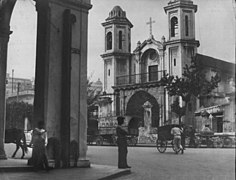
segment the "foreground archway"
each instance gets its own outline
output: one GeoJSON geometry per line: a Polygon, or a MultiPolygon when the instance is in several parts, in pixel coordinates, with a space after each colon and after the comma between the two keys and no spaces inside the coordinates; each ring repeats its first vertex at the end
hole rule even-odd
{"type": "MultiPolygon", "coordinates": [[[[87,109],[85,105],[87,103],[86,98],[87,66],[87,33],[88,11],[91,7],[90,0],[79,1],[69,0],[43,0],[36,0],[36,9],[38,14],[37,35],[36,62],[35,90],[34,113],[34,124],[41,120],[45,120],[49,138],[56,138],[61,145],[61,156],[59,157],[63,167],[69,167],[70,165],[85,166],[89,166],[89,162],[86,158],[87,146],[87,109]],[[78,155],[75,160],[74,154],[78,155]]],[[[0,93],[0,158],[6,158],[4,150],[5,105],[5,82],[6,78],[7,44],[10,32],[9,24],[12,11],[16,0],[6,0],[1,2],[0,7],[0,48],[0,93]]]]}
{"type": "Polygon", "coordinates": [[[16,0],[5,0],[0,1],[0,159],[6,159],[6,156],[4,148],[5,132],[5,100],[6,80],[6,74],[7,58],[7,54],[9,37],[11,33],[10,28],[10,22],[11,16],[16,0]]]}

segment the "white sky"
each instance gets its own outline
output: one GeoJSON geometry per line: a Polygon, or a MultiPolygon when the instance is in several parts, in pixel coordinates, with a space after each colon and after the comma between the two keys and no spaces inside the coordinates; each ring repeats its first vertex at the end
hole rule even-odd
{"type": "MultiPolygon", "coordinates": [[[[129,19],[134,26],[131,30],[131,37],[132,45],[131,50],[134,50],[138,41],[142,42],[149,37],[149,26],[146,24],[151,16],[155,22],[153,25],[153,34],[156,40],[160,40],[163,35],[168,39],[167,16],[164,11],[163,7],[166,6],[169,0],[91,0],[93,7],[89,12],[88,35],[88,75],[92,75],[92,80],[96,81],[99,77],[103,81],[103,61],[100,55],[104,53],[104,29],[101,23],[103,23],[114,6],[119,5],[126,13],[127,18],[129,19]]],[[[198,49],[198,53],[210,56],[231,62],[235,62],[235,17],[233,9],[233,4],[234,0],[193,0],[194,4],[198,5],[198,10],[196,14],[195,31],[196,29],[196,39],[200,41],[200,46],[198,49]]],[[[13,33],[10,38],[9,45],[8,60],[7,71],[11,74],[14,68],[14,77],[30,78],[34,77],[35,71],[35,50],[36,28],[36,12],[32,0],[18,0],[13,13],[11,23],[11,29],[13,33]]]]}

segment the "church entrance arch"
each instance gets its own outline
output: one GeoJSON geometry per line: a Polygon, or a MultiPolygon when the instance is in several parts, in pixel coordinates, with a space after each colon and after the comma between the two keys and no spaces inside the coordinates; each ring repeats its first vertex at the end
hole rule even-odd
{"type": "Polygon", "coordinates": [[[139,126],[144,126],[145,122],[144,121],[144,116],[145,108],[143,107],[146,102],[149,102],[151,105],[151,127],[158,127],[159,125],[159,105],[155,97],[145,91],[138,91],[131,97],[127,104],[126,113],[127,116],[130,116],[137,121],[139,121],[139,126]]]}
{"type": "Polygon", "coordinates": [[[138,135],[138,129],[141,124],[139,123],[142,122],[142,119],[138,117],[132,117],[129,121],[128,126],[128,130],[129,134],[134,135],[138,135]]]}
{"type": "Polygon", "coordinates": [[[157,101],[154,96],[145,91],[138,91],[131,97],[127,104],[127,108],[126,113],[127,116],[131,117],[128,126],[129,133],[132,134],[138,135],[138,143],[155,143],[156,141],[156,130],[159,125],[159,105],[157,101]]]}

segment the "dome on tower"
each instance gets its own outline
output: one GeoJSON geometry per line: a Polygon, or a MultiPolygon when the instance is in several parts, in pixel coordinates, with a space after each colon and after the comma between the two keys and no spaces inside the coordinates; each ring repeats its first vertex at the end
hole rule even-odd
{"type": "Polygon", "coordinates": [[[123,11],[121,7],[120,6],[116,6],[111,10],[114,11],[123,11]]]}
{"type": "Polygon", "coordinates": [[[92,83],[97,86],[101,86],[101,88],[103,84],[102,83],[99,77],[98,80],[96,82],[92,83]]]}
{"type": "Polygon", "coordinates": [[[192,1],[190,0],[170,0],[170,2],[174,2],[181,1],[179,2],[188,1],[192,1]]]}
{"type": "Polygon", "coordinates": [[[109,15],[107,19],[106,17],[106,22],[102,23],[103,26],[106,26],[112,24],[118,24],[129,25],[130,29],[131,28],[133,27],[132,23],[128,20],[126,16],[126,12],[119,6],[114,6],[112,10],[109,13],[109,15]]]}
{"type": "Polygon", "coordinates": [[[191,0],[170,0],[168,4],[177,3],[175,2],[185,3],[190,4],[188,3],[192,4],[194,2],[191,0]]]}
{"type": "Polygon", "coordinates": [[[115,6],[111,11],[109,14],[109,18],[120,17],[126,18],[126,12],[122,10],[123,9],[119,6],[115,6]]]}

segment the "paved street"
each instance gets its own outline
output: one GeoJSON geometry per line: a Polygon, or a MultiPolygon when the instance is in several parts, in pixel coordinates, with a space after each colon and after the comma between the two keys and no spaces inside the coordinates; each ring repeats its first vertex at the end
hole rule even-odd
{"type": "Polygon", "coordinates": [[[0,180],[56,180],[78,180],[76,179],[85,180],[104,180],[113,179],[130,173],[130,169],[118,169],[117,166],[112,166],[95,164],[91,164],[91,168],[65,168],[67,169],[62,168],[53,170],[49,172],[43,171],[38,171],[36,172],[31,168],[27,166],[27,158],[31,157],[32,149],[29,149],[29,154],[28,152],[24,159],[20,159],[21,155],[20,151],[17,153],[16,158],[10,158],[12,154],[15,150],[15,144],[5,144],[5,149],[6,153],[9,158],[6,160],[0,160],[0,180]]]}
{"type": "MultiPolygon", "coordinates": [[[[225,149],[221,148],[217,149],[200,148],[196,149],[187,149],[183,155],[180,154],[176,155],[170,147],[165,153],[159,153],[155,147],[129,147],[128,160],[129,165],[133,167],[131,168],[132,174],[124,176],[116,179],[121,180],[190,180],[234,180],[235,172],[235,149],[225,149]]],[[[88,146],[88,157],[92,164],[107,165],[113,166],[117,166],[117,147],[111,146],[88,146]]],[[[5,148],[8,155],[10,157],[16,146],[7,144],[5,148]]],[[[21,151],[17,152],[17,157],[21,157],[21,151]]],[[[31,157],[30,151],[26,156],[26,158],[31,157]]]]}
{"type": "MultiPolygon", "coordinates": [[[[131,179],[140,180],[234,180],[235,174],[235,149],[209,149],[205,148],[193,149],[187,149],[183,155],[180,154],[176,155],[170,147],[165,153],[159,153],[155,147],[129,147],[128,160],[129,165],[132,166],[131,172],[132,171],[131,175],[123,176],[117,180],[133,180],[131,179]]],[[[113,165],[117,165],[117,147],[101,146],[89,146],[88,156],[92,163],[100,164],[113,165]]]]}

